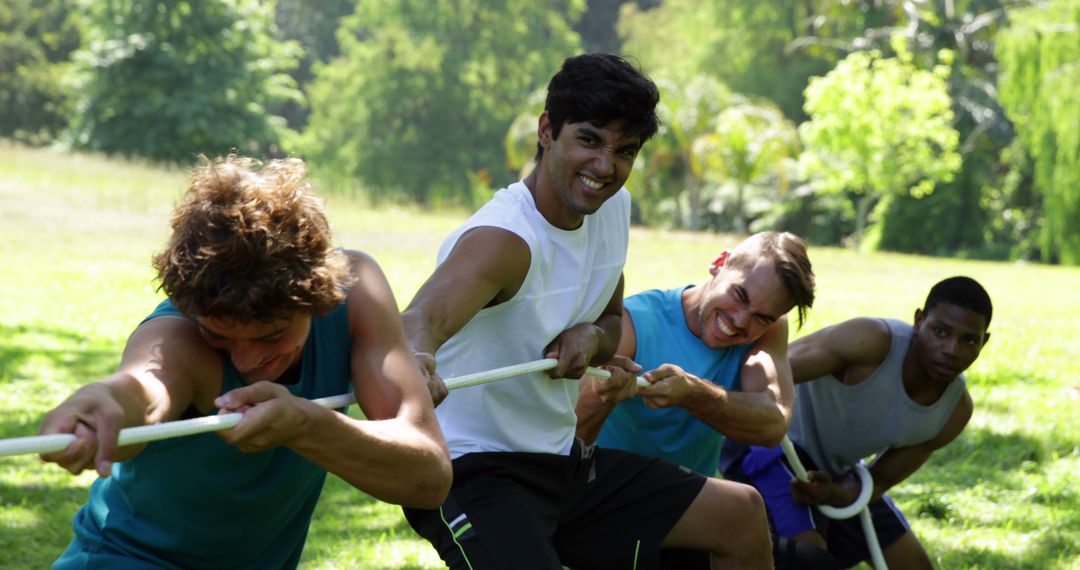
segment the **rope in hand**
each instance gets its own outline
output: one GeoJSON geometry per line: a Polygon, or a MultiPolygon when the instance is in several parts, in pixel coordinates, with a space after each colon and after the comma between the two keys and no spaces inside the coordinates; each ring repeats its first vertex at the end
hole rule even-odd
{"type": "MultiPolygon", "coordinates": [[[[839,508],[828,505],[817,505],[818,509],[828,517],[839,520],[846,519],[858,515],[867,542],[874,568],[878,570],[887,570],[887,566],[875,531],[868,506],[873,490],[873,480],[867,468],[860,462],[855,465],[855,470],[860,480],[861,485],[860,494],[853,503],[843,508],[839,508]]],[[[781,443],[782,450],[789,464],[799,480],[805,482],[809,481],[808,475],[798,456],[790,439],[785,435],[781,443]]]]}
{"type": "MultiPolygon", "coordinates": [[[[120,429],[117,447],[234,428],[242,420],[243,412],[231,413],[120,429]]],[[[550,370],[559,363],[555,358],[549,358],[446,379],[444,383],[449,391],[482,384],[530,373],[550,370]]],[[[77,438],[71,433],[61,433],[0,440],[0,457],[28,454],[38,454],[62,451],[77,438]]],[[[312,402],[327,408],[341,408],[350,406],[356,402],[352,393],[311,400],[312,402]]],[[[610,378],[610,373],[603,369],[587,367],[586,374],[602,378],[610,378]]],[[[639,385],[645,380],[638,378],[639,385]]]]}

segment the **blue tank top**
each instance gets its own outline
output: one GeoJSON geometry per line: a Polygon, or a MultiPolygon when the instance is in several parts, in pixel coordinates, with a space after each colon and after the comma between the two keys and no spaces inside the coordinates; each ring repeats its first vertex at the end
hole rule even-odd
{"type": "MultiPolygon", "coordinates": [[[[686,322],[682,304],[682,293],[688,286],[664,291],[652,290],[629,297],[625,302],[625,308],[631,316],[637,341],[635,360],[648,371],[667,363],[675,364],[692,374],[729,390],[741,390],[741,369],[750,345],[743,345],[720,349],[710,348],[691,332],[686,322]]],[[[659,456],[709,476],[716,474],[723,435],[680,407],[653,409],[646,406],[642,396],[618,404],[606,421],[596,442],[598,446],[627,450],[651,456],[659,456]]]]}
{"type": "MultiPolygon", "coordinates": [[[[247,454],[224,442],[216,433],[208,433],[148,443],[140,454],[128,461],[115,464],[111,476],[93,482],[88,503],[77,512],[74,519],[75,538],[54,568],[293,568],[299,561],[312,514],[326,476],[325,470],[285,447],[247,454]]],[[[349,350],[351,342],[346,303],[326,315],[312,319],[311,330],[303,351],[298,382],[284,385],[292,394],[310,399],[351,392],[349,350]]],[[[244,385],[227,355],[223,354],[223,393],[244,385]]],[[[166,300],[146,320],[166,315],[183,316],[166,300]]]]}

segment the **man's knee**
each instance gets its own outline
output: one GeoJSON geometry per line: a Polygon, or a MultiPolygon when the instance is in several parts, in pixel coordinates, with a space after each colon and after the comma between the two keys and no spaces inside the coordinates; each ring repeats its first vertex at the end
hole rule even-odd
{"type": "Polygon", "coordinates": [[[929,556],[925,549],[914,533],[908,530],[901,537],[886,548],[883,553],[888,566],[899,568],[932,569],[933,565],[929,556]]]}
{"type": "Polygon", "coordinates": [[[712,555],[714,564],[746,568],[772,568],[772,554],[764,503],[759,493],[748,485],[710,478],[662,543],[663,548],[684,548],[707,551],[712,555]]]}
{"type": "Polygon", "coordinates": [[[710,478],[664,541],[666,547],[702,548],[702,543],[711,545],[709,549],[715,551],[733,544],[746,544],[748,539],[757,538],[757,543],[768,540],[768,531],[764,503],[759,494],[752,486],[710,478]]]}
{"type": "Polygon", "coordinates": [[[755,488],[749,485],[727,481],[722,481],[724,485],[721,492],[730,497],[728,506],[724,515],[740,521],[740,527],[752,532],[753,535],[768,534],[768,526],[766,509],[763,498],[755,488]]]}

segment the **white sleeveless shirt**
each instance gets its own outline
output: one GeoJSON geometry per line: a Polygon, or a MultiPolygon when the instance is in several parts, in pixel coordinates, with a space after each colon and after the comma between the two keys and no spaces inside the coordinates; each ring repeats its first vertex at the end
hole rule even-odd
{"type": "MultiPolygon", "coordinates": [[[[497,227],[514,233],[527,243],[531,253],[530,267],[522,285],[512,299],[481,311],[436,352],[437,370],[444,379],[544,358],[544,348],[561,332],[577,324],[596,321],[613,295],[625,264],[629,233],[630,195],[626,189],[621,189],[575,230],[564,230],[551,225],[537,209],[531,193],[522,181],[498,191],[492,199],[449,236],[440,249],[437,263],[443,263],[465,231],[478,227],[497,227]]],[[[505,451],[568,454],[575,435],[578,380],[552,380],[544,371],[453,391],[435,410],[453,458],[472,452],[505,451]]]]}

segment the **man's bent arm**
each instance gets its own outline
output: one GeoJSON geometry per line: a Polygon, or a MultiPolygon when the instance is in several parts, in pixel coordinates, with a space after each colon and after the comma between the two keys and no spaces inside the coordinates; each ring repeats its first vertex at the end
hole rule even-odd
{"type": "Polygon", "coordinates": [[[434,355],[441,345],[459,331],[482,309],[511,299],[522,284],[529,270],[531,255],[528,245],[521,238],[509,231],[492,227],[477,227],[461,236],[448,257],[439,265],[417,293],[402,316],[406,335],[413,350],[434,355]]]}
{"type": "Polygon", "coordinates": [[[368,256],[354,253],[351,257],[359,281],[351,287],[348,300],[350,323],[353,338],[350,365],[356,398],[367,420],[359,420],[316,406],[308,406],[305,426],[288,445],[305,457],[341,477],[354,486],[383,501],[432,509],[442,503],[451,484],[451,468],[448,452],[420,371],[407,344],[392,292],[377,264],[368,256]]]}
{"type": "Polygon", "coordinates": [[[769,446],[777,446],[786,433],[790,422],[794,395],[791,370],[787,357],[787,317],[778,320],[751,348],[741,371],[742,391],[729,391],[702,380],[698,382],[699,395],[685,399],[682,405],[696,417],[725,435],[741,443],[769,446]]]}
{"type": "Polygon", "coordinates": [[[877,499],[889,489],[904,480],[919,469],[935,451],[952,442],[965,428],[973,412],[973,403],[966,389],[939,434],[927,442],[907,447],[890,449],[881,454],[873,463],[869,469],[874,481],[873,501],[877,499]]]}
{"type": "Polygon", "coordinates": [[[583,377],[579,389],[579,397],[576,409],[578,419],[576,435],[591,445],[599,435],[605,421],[618,404],[636,395],[636,387],[637,373],[640,369],[632,360],[636,352],[636,335],[630,313],[624,310],[621,317],[621,332],[616,354],[605,368],[613,374],[611,379],[583,377]]]}
{"type": "Polygon", "coordinates": [[[830,374],[842,375],[848,368],[856,366],[869,367],[867,373],[878,366],[888,353],[891,336],[886,325],[877,319],[867,318],[855,318],[820,330],[791,342],[788,352],[794,383],[808,382],[830,374]]]}

